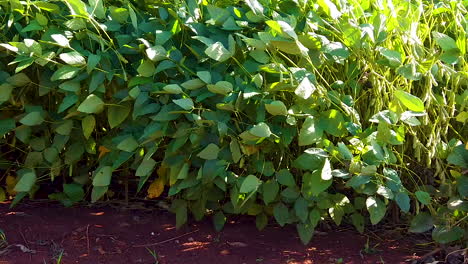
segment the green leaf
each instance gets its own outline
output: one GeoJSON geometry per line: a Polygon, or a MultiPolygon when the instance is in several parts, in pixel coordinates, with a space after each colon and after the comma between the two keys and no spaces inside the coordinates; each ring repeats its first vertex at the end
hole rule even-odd
{"type": "Polygon", "coordinates": [[[97,201],[101,198],[106,194],[108,190],[108,186],[93,186],[93,187],[91,195],[91,199],[93,203],[97,201]]]}
{"type": "Polygon", "coordinates": [[[362,234],[364,231],[364,218],[361,214],[357,213],[353,213],[351,217],[352,222],[356,229],[362,234]]]}
{"type": "Polygon", "coordinates": [[[266,214],[265,213],[261,213],[256,216],[256,225],[257,229],[261,231],[262,230],[267,226],[268,222],[268,218],[266,214]]]}
{"type": "Polygon", "coordinates": [[[8,101],[11,95],[12,91],[14,87],[14,86],[11,85],[7,83],[5,83],[0,85],[0,105],[3,102],[8,101]]]}
{"type": "Polygon", "coordinates": [[[447,203],[447,208],[454,211],[457,210],[467,212],[468,210],[468,201],[463,201],[465,200],[459,199],[461,198],[456,196],[451,198],[450,198],[448,202],[447,203]]]}
{"type": "Polygon", "coordinates": [[[408,213],[410,209],[410,199],[407,193],[405,192],[400,192],[396,194],[395,199],[395,200],[400,208],[403,212],[408,213]]]}
{"type": "Polygon", "coordinates": [[[371,180],[371,176],[359,174],[352,177],[346,184],[347,187],[351,187],[356,189],[362,185],[369,183],[371,180]]]}
{"type": "Polygon", "coordinates": [[[296,226],[299,236],[303,244],[306,245],[309,243],[313,236],[315,228],[315,226],[309,223],[298,223],[296,226]]]}
{"type": "Polygon", "coordinates": [[[151,77],[155,74],[156,70],[156,69],[153,63],[149,60],[144,60],[141,64],[137,69],[137,71],[141,76],[146,77],[151,77]]]}
{"type": "Polygon", "coordinates": [[[46,148],[43,152],[43,155],[47,162],[52,163],[57,160],[58,155],[59,153],[55,147],[48,147],[50,148],[46,148]]]}
{"type": "Polygon", "coordinates": [[[236,163],[241,159],[242,155],[241,153],[239,144],[237,140],[236,139],[232,139],[230,143],[230,149],[232,156],[233,161],[236,163]]]}
{"type": "Polygon", "coordinates": [[[257,190],[258,188],[261,184],[261,182],[256,176],[252,175],[248,175],[244,180],[241,185],[239,192],[242,193],[249,193],[257,190]]]}
{"type": "Polygon", "coordinates": [[[344,216],[344,211],[343,207],[339,205],[336,205],[328,209],[329,213],[330,217],[331,217],[337,226],[338,226],[341,224],[343,216],[344,216]]]}
{"type": "Polygon", "coordinates": [[[273,210],[273,214],[275,218],[275,219],[280,226],[284,226],[289,220],[289,211],[287,207],[282,203],[277,203],[279,204],[276,204],[273,210]]]}
{"type": "Polygon", "coordinates": [[[93,93],[99,86],[103,85],[105,78],[105,73],[98,71],[96,71],[92,74],[88,89],[89,91],[89,93],[93,93]]]}
{"type": "Polygon", "coordinates": [[[304,223],[307,221],[309,215],[308,204],[307,200],[306,200],[302,197],[300,197],[295,201],[294,205],[294,209],[297,217],[304,223]]]}
{"type": "Polygon", "coordinates": [[[155,62],[167,59],[167,53],[166,49],[162,46],[161,45],[157,45],[146,49],[146,53],[148,57],[150,60],[155,62]]]}
{"type": "Polygon", "coordinates": [[[394,194],[393,194],[392,190],[387,187],[383,186],[379,186],[377,190],[377,193],[387,199],[392,199],[394,198],[394,194]]]}
{"type": "Polygon", "coordinates": [[[105,166],[98,168],[95,172],[95,173],[92,184],[96,187],[96,186],[100,186],[102,187],[107,186],[110,184],[113,170],[111,166],[105,166]]]}
{"type": "Polygon", "coordinates": [[[44,119],[40,112],[31,112],[22,118],[19,122],[25,125],[30,126],[34,126],[42,124],[44,121],[44,119]]]}
{"type": "Polygon", "coordinates": [[[18,63],[18,65],[15,70],[16,73],[23,71],[23,70],[32,65],[35,61],[35,59],[33,58],[27,58],[18,63]]]}
{"type": "Polygon", "coordinates": [[[332,1],[328,0],[318,0],[317,3],[327,15],[333,19],[338,19],[341,15],[341,14],[334,3],[332,1]]]}
{"type": "Polygon", "coordinates": [[[181,87],[177,84],[170,84],[165,86],[164,85],[163,90],[166,91],[167,93],[174,94],[178,94],[183,93],[183,91],[181,87]]]}
{"type": "Polygon", "coordinates": [[[181,99],[173,100],[174,103],[182,108],[186,110],[192,110],[194,108],[194,104],[192,100],[193,99],[188,98],[185,98],[181,99]]]}
{"type": "Polygon", "coordinates": [[[84,198],[85,194],[83,188],[80,184],[73,183],[71,184],[64,184],[63,187],[63,191],[68,197],[72,202],[78,202],[82,200],[84,198]]]}
{"type": "Polygon", "coordinates": [[[269,180],[269,181],[264,182],[262,186],[263,186],[263,200],[266,205],[267,205],[275,200],[278,194],[279,190],[279,186],[277,182],[273,180],[269,180]]]}
{"type": "Polygon", "coordinates": [[[174,212],[176,213],[176,229],[178,229],[184,225],[187,221],[187,202],[183,200],[177,199],[176,201],[175,199],[172,205],[173,211],[174,212]]]}
{"type": "Polygon", "coordinates": [[[135,30],[138,31],[138,22],[137,17],[135,12],[131,6],[129,2],[128,7],[128,9],[132,25],[135,30]]]}
{"type": "Polygon", "coordinates": [[[139,143],[135,140],[133,136],[129,136],[119,143],[117,146],[118,149],[123,151],[132,152],[139,146],[139,143]]]}
{"type": "Polygon", "coordinates": [[[318,224],[321,219],[321,215],[319,211],[320,210],[314,209],[309,213],[309,220],[310,222],[314,227],[318,225],[318,224]]]}
{"type": "Polygon", "coordinates": [[[341,142],[340,142],[336,145],[338,146],[338,150],[343,158],[350,161],[353,159],[353,156],[351,152],[345,144],[341,142]]]}
{"type": "Polygon", "coordinates": [[[70,135],[71,131],[73,127],[73,120],[66,120],[59,126],[55,129],[55,132],[58,134],[67,136],[70,135]]]}
{"type": "Polygon", "coordinates": [[[31,169],[25,169],[21,174],[19,180],[15,186],[13,191],[20,192],[29,192],[35,183],[37,178],[36,175],[35,171],[31,169]]]}
{"type": "Polygon", "coordinates": [[[249,51],[249,55],[253,58],[258,62],[264,64],[270,62],[270,56],[265,51],[261,50],[254,50],[250,52],[249,51]]]}
{"type": "Polygon", "coordinates": [[[84,57],[79,53],[75,51],[71,51],[73,52],[63,53],[62,52],[59,56],[64,62],[70,65],[76,66],[85,65],[86,63],[86,61],[84,57]]]}
{"type": "Polygon", "coordinates": [[[321,176],[321,172],[319,170],[315,170],[312,174],[308,172],[303,175],[302,190],[303,195],[307,198],[308,197],[317,196],[321,193],[328,189],[331,185],[332,184],[332,180],[322,180],[321,176]]]}
{"type": "Polygon", "coordinates": [[[266,123],[262,122],[255,125],[248,131],[253,135],[261,138],[268,137],[272,134],[269,127],[266,123]]]}
{"type": "Polygon", "coordinates": [[[371,196],[367,198],[366,203],[366,207],[370,215],[370,219],[372,224],[374,225],[381,221],[385,215],[386,211],[386,207],[383,201],[379,198],[371,196]]]}
{"type": "Polygon", "coordinates": [[[108,121],[111,128],[114,128],[118,126],[126,119],[129,114],[131,110],[129,106],[123,105],[110,105],[107,110],[108,121]]]}
{"type": "Polygon", "coordinates": [[[428,192],[422,191],[416,191],[415,194],[417,198],[421,203],[425,205],[429,205],[431,201],[431,197],[428,192]]]}
{"type": "Polygon", "coordinates": [[[111,6],[109,8],[111,16],[111,17],[119,23],[122,24],[126,22],[127,22],[129,16],[129,12],[126,8],[111,6]]]}
{"type": "Polygon", "coordinates": [[[468,168],[468,151],[463,144],[458,144],[448,156],[447,159],[448,163],[451,164],[464,168],[468,168]]]}
{"type": "Polygon", "coordinates": [[[380,48],[379,50],[380,54],[385,57],[388,61],[389,62],[389,66],[394,67],[394,68],[400,66],[402,63],[402,56],[398,51],[386,49],[388,48],[380,48]]]}
{"type": "Polygon", "coordinates": [[[94,130],[96,122],[94,116],[92,115],[87,115],[86,117],[82,119],[82,126],[83,134],[86,139],[88,139],[91,134],[94,130]]]}
{"type": "Polygon", "coordinates": [[[462,197],[468,197],[468,177],[466,176],[460,176],[457,180],[457,187],[458,191],[462,197]]]}
{"type": "Polygon", "coordinates": [[[303,124],[303,125],[299,133],[299,139],[298,137],[299,145],[300,146],[304,146],[313,144],[320,141],[322,138],[323,134],[323,130],[319,127],[317,122],[316,121],[313,117],[307,117],[303,124]]]}
{"type": "Polygon", "coordinates": [[[409,231],[415,233],[422,233],[428,231],[433,228],[434,224],[432,216],[427,212],[420,212],[420,213],[413,217],[413,218],[410,225],[409,231]]]}
{"type": "Polygon", "coordinates": [[[37,152],[31,151],[33,152],[28,153],[24,162],[24,167],[29,168],[34,168],[39,166],[43,161],[43,157],[41,152],[37,152]]]}
{"type": "Polygon", "coordinates": [[[337,110],[333,109],[328,110],[328,111],[321,113],[319,121],[319,127],[323,130],[332,135],[336,137],[342,137],[346,135],[347,134],[347,130],[346,130],[344,118],[342,113],[337,110]]]}
{"type": "Polygon", "coordinates": [[[418,72],[415,64],[406,64],[408,65],[399,66],[401,67],[397,68],[397,73],[401,75],[407,79],[415,81],[421,80],[422,76],[422,73],[418,72]]]}
{"type": "MultiPolygon", "coordinates": [[[[15,120],[11,118],[7,118],[7,119],[0,120],[0,138],[1,138],[7,133],[11,131],[16,128],[15,120]]],[[[0,88],[1,90],[1,86],[0,88]]]]}
{"type": "Polygon", "coordinates": [[[300,83],[298,87],[296,88],[295,93],[297,96],[303,99],[308,99],[313,93],[316,89],[315,85],[310,81],[308,77],[305,77],[300,83]]]}
{"type": "Polygon", "coordinates": [[[69,46],[69,41],[64,35],[60,34],[52,34],[51,37],[58,45],[64,48],[68,48],[69,46]]]}
{"type": "Polygon", "coordinates": [[[60,9],[58,5],[46,2],[41,2],[39,1],[34,3],[35,6],[41,9],[49,12],[56,13],[60,11],[60,9]]]}
{"type": "Polygon", "coordinates": [[[209,47],[205,50],[205,54],[209,56],[211,58],[217,61],[222,62],[223,62],[230,58],[233,54],[231,54],[231,52],[225,48],[221,42],[216,42],[216,43],[209,45],[209,47]]]}
{"type": "Polygon", "coordinates": [[[64,25],[68,28],[75,31],[85,29],[87,26],[85,20],[81,18],[73,18],[66,21],[65,21],[64,25]]]}
{"type": "Polygon", "coordinates": [[[88,56],[87,71],[89,73],[97,66],[101,59],[101,56],[99,55],[91,54],[88,56]]]}
{"type": "Polygon", "coordinates": [[[256,0],[245,0],[246,3],[255,15],[263,15],[264,7],[256,0]]]}
{"type": "Polygon", "coordinates": [[[78,102],[78,96],[75,94],[68,94],[63,100],[59,106],[57,113],[61,113],[69,108],[78,102]]]}
{"type": "Polygon", "coordinates": [[[139,167],[138,167],[135,175],[140,177],[147,176],[152,172],[156,164],[156,162],[152,159],[145,159],[140,163],[139,167]]]}
{"type": "Polygon", "coordinates": [[[197,154],[197,157],[199,157],[206,160],[214,160],[218,158],[218,155],[220,151],[220,149],[216,144],[212,143],[209,144],[209,145],[204,148],[201,152],[197,154]]]}
{"type": "Polygon", "coordinates": [[[220,81],[215,84],[208,84],[207,87],[210,92],[218,94],[226,95],[232,92],[233,90],[233,86],[230,82],[224,81],[220,81]]]}
{"type": "Polygon", "coordinates": [[[226,217],[222,211],[218,211],[213,217],[213,223],[216,231],[218,231],[218,232],[222,230],[226,221],[226,217]]]}
{"type": "Polygon", "coordinates": [[[406,92],[401,90],[397,90],[394,94],[397,99],[406,107],[410,110],[412,111],[419,112],[423,112],[424,110],[424,105],[421,99],[406,92]]]}
{"type": "Polygon", "coordinates": [[[201,88],[207,84],[200,79],[196,78],[197,79],[190,80],[185,82],[181,84],[182,87],[188,90],[195,90],[201,88]]]}
{"type": "Polygon", "coordinates": [[[296,185],[295,180],[293,176],[289,171],[288,169],[281,169],[281,170],[277,172],[276,177],[278,182],[283,185],[290,187],[294,187],[296,185]]]}
{"type": "Polygon", "coordinates": [[[265,107],[266,111],[272,115],[287,115],[287,108],[285,104],[281,101],[273,101],[269,104],[265,104],[265,107]]]}
{"type": "Polygon", "coordinates": [[[104,102],[97,96],[93,94],[91,94],[80,104],[77,110],[84,113],[89,113],[89,114],[93,113],[97,113],[101,112],[104,108],[104,102]]]}
{"type": "Polygon", "coordinates": [[[439,58],[442,61],[448,64],[454,64],[458,63],[460,54],[460,52],[458,49],[454,49],[454,50],[447,51],[442,53],[439,58]]]}
{"type": "Polygon", "coordinates": [[[300,194],[297,187],[288,187],[281,192],[281,196],[287,199],[285,200],[287,201],[295,201],[300,195],[300,194]]]}
{"type": "Polygon", "coordinates": [[[34,31],[38,31],[43,29],[43,27],[39,24],[37,20],[33,20],[31,21],[19,32],[24,33],[34,31]]]}
{"type": "Polygon", "coordinates": [[[89,5],[93,11],[92,15],[99,19],[104,19],[105,17],[105,13],[106,11],[103,4],[103,0],[89,0],[89,5]]]}
{"type": "Polygon", "coordinates": [[[80,70],[81,69],[72,66],[66,65],[61,67],[56,71],[54,73],[51,77],[51,81],[64,80],[73,78],[77,75],[80,70]]]}
{"type": "Polygon", "coordinates": [[[188,163],[184,163],[181,168],[177,175],[177,179],[182,179],[182,180],[187,178],[188,176],[188,174],[190,167],[188,163]]]}
{"type": "Polygon", "coordinates": [[[433,230],[432,234],[432,238],[437,242],[443,244],[447,244],[458,240],[462,238],[463,238],[465,231],[461,227],[457,226],[452,227],[452,228],[445,226],[440,226],[442,227],[437,227],[433,230]]]}
{"type": "MultiPolygon", "coordinates": [[[[6,81],[7,82],[12,85],[16,87],[20,87],[25,86],[31,83],[31,81],[29,77],[24,73],[18,73],[14,75],[7,78],[6,81]]],[[[6,84],[2,84],[2,86],[4,85],[6,84]]]]}
{"type": "Polygon", "coordinates": [[[398,174],[395,170],[387,168],[384,168],[383,171],[384,175],[386,178],[386,184],[393,192],[397,192],[401,191],[403,187],[402,184],[401,180],[398,175],[398,174]]]}
{"type": "Polygon", "coordinates": [[[329,159],[327,158],[326,158],[323,166],[321,172],[321,179],[325,181],[331,180],[333,176],[332,175],[332,170],[329,159]]]}
{"type": "Polygon", "coordinates": [[[211,83],[211,73],[208,71],[199,71],[198,70],[197,75],[203,82],[207,84],[211,83]]]}
{"type": "Polygon", "coordinates": [[[67,91],[75,93],[79,92],[79,91],[81,87],[80,83],[76,81],[65,81],[59,85],[59,88],[65,91],[67,91]]]}
{"type": "Polygon", "coordinates": [[[433,37],[439,46],[445,51],[449,51],[454,49],[458,49],[458,48],[454,39],[445,34],[434,31],[433,30],[432,35],[433,37]]]}

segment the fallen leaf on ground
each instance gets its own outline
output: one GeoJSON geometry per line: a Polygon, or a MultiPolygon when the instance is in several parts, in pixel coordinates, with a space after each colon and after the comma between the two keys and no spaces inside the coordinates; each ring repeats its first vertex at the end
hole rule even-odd
{"type": "Polygon", "coordinates": [[[227,242],[227,244],[231,245],[229,246],[240,247],[245,247],[249,246],[245,243],[241,242],[227,242]]]}

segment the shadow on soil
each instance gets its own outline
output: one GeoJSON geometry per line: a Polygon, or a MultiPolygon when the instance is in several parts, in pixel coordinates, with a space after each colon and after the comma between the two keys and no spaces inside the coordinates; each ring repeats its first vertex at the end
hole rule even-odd
{"type": "Polygon", "coordinates": [[[11,210],[6,202],[0,205],[0,227],[4,232],[8,246],[3,246],[3,252],[0,243],[0,264],[47,263],[127,263],[191,264],[220,263],[224,264],[261,263],[269,264],[280,263],[301,263],[305,264],[344,263],[356,264],[365,263],[406,263],[417,258],[410,246],[413,241],[409,242],[404,236],[395,237],[383,234],[381,238],[375,233],[370,237],[361,235],[353,230],[340,229],[317,232],[309,246],[302,245],[293,226],[281,228],[272,225],[259,232],[255,227],[255,218],[243,217],[228,221],[221,233],[215,232],[210,220],[191,224],[177,231],[174,226],[175,220],[173,215],[159,210],[148,211],[136,210],[119,211],[111,208],[64,208],[58,205],[48,204],[23,204],[11,210]]]}

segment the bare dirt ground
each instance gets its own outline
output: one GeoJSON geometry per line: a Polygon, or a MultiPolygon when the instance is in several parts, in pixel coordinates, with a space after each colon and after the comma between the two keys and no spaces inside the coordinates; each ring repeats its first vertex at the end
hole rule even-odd
{"type": "Polygon", "coordinates": [[[325,230],[316,234],[310,244],[305,246],[301,243],[293,226],[281,228],[272,224],[262,231],[257,231],[253,217],[242,217],[229,220],[222,232],[216,233],[209,218],[201,222],[192,222],[179,230],[174,229],[175,219],[172,214],[159,210],[119,210],[108,207],[98,208],[65,208],[56,204],[39,204],[24,203],[10,210],[8,203],[0,203],[0,229],[4,231],[9,248],[3,251],[0,242],[0,264],[53,263],[93,263],[119,263],[200,264],[211,263],[234,264],[258,264],[292,263],[314,264],[337,263],[361,264],[387,263],[392,264],[413,262],[421,253],[412,248],[414,241],[403,234],[395,237],[386,232],[373,232],[362,235],[349,228],[325,230]]]}

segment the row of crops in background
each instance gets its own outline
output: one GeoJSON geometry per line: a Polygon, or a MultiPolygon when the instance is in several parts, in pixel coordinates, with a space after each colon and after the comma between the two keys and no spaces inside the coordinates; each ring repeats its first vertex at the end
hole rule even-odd
{"type": "Polygon", "coordinates": [[[320,220],[352,224],[362,233],[366,225],[389,221],[392,215],[401,218],[411,232],[430,232],[438,243],[450,243],[467,238],[468,185],[467,122],[468,83],[467,44],[468,1],[346,0],[279,0],[213,1],[209,0],[165,1],[110,1],[94,0],[28,1],[11,0],[0,2],[0,186],[0,200],[14,196],[13,206],[25,198],[44,193],[68,206],[84,201],[120,199],[125,195],[168,200],[179,228],[191,217],[198,221],[208,215],[220,231],[230,214],[253,215],[260,230],[273,220],[280,225],[295,224],[302,241],[307,244],[320,220]]]}

